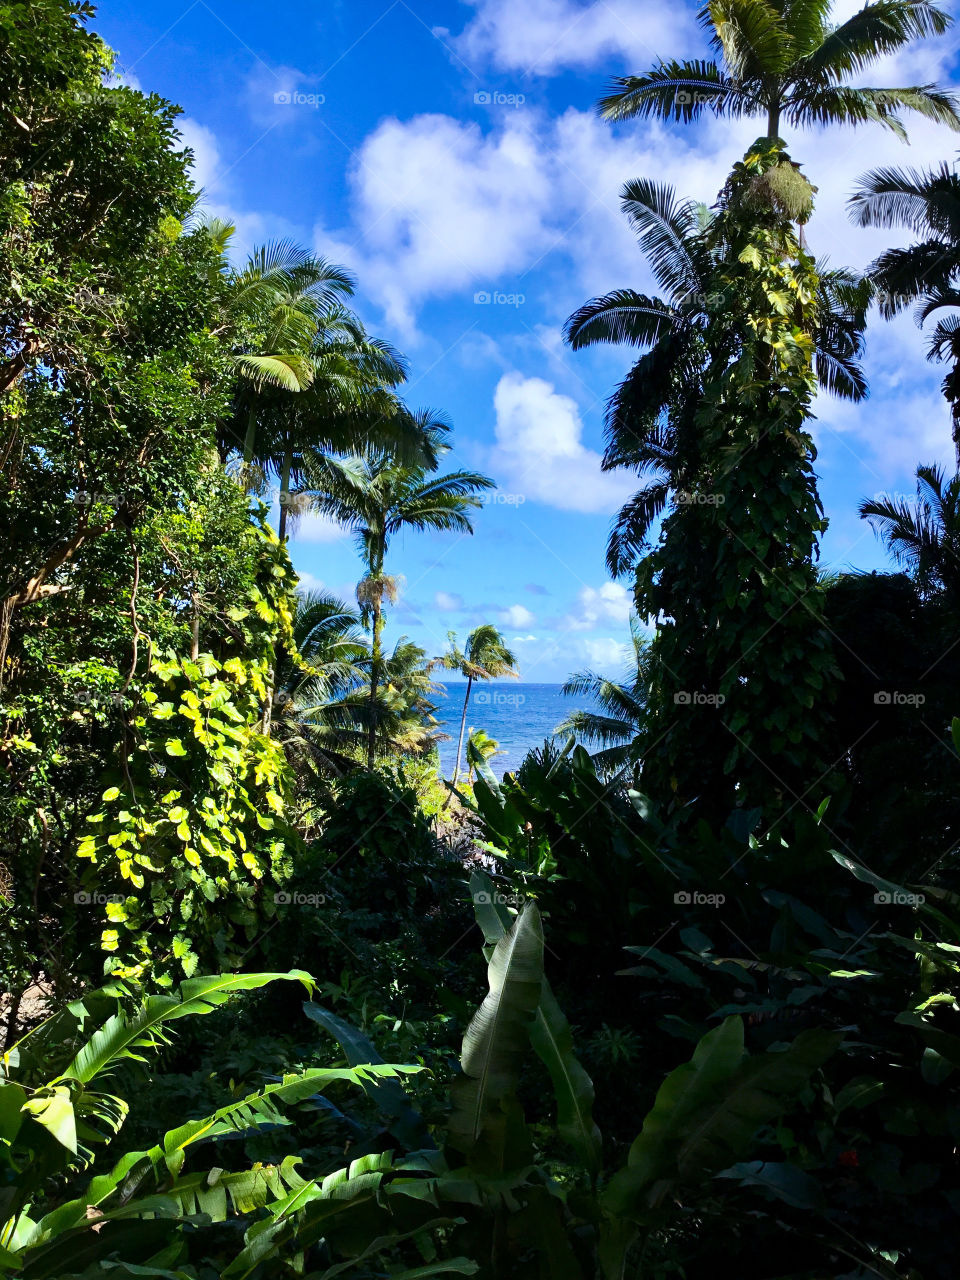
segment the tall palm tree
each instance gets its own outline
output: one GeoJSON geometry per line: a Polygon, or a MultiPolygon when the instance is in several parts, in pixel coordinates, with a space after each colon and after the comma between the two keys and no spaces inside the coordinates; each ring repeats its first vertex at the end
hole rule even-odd
{"type": "Polygon", "coordinates": [[[221,219],[210,219],[200,224],[215,252],[208,268],[221,292],[221,321],[212,333],[229,347],[239,378],[231,416],[221,424],[218,443],[222,461],[240,450],[246,471],[254,460],[261,394],[267,388],[281,388],[294,394],[311,385],[315,374],[311,353],[319,318],[339,307],[354,291],[354,279],[346,269],[310,253],[286,239],[269,242],[255,249],[240,269],[231,268],[228,249],[236,228],[221,219]]]}
{"type": "Polygon", "coordinates": [[[454,772],[452,782],[455,787],[459,774],[469,700],[473,682],[503,678],[518,678],[515,655],[509,650],[500,631],[492,624],[480,624],[470,632],[463,650],[458,647],[456,633],[451,630],[448,634],[449,648],[445,654],[434,660],[434,664],[450,670],[456,671],[466,679],[466,690],[463,705],[454,772]]]}
{"type": "Polygon", "coordinates": [[[651,679],[647,640],[636,618],[631,618],[630,631],[632,655],[621,679],[616,681],[590,670],[575,673],[563,684],[562,693],[567,696],[590,696],[596,708],[575,711],[554,731],[556,736],[572,734],[589,745],[600,747],[593,757],[599,771],[606,776],[613,776],[640,762],[647,689],[651,679]]]}
{"type": "Polygon", "coordinates": [[[859,508],[860,516],[870,522],[896,561],[912,574],[924,595],[942,594],[954,608],[960,608],[960,474],[947,481],[941,467],[920,465],[917,470],[917,501],[913,503],[901,498],[882,497],[862,502],[859,508]]]}
{"type": "Polygon", "coordinates": [[[952,366],[941,387],[951,407],[953,440],[960,469],[960,315],[955,313],[960,306],[960,174],[945,163],[929,171],[884,169],[865,175],[850,202],[851,217],[859,226],[906,227],[921,238],[908,248],[887,249],[870,267],[869,273],[878,290],[881,314],[890,319],[914,302],[919,303],[915,314],[919,325],[944,309],[953,313],[939,318],[930,338],[927,357],[938,362],[951,361],[952,366]]]}
{"type": "Polygon", "coordinates": [[[360,626],[360,616],[337,597],[325,591],[299,592],[291,626],[298,658],[284,651],[278,660],[275,677],[276,726],[279,739],[298,773],[308,772],[312,766],[337,774],[352,763],[344,749],[350,745],[342,733],[350,721],[342,706],[347,695],[364,681],[363,668],[369,656],[369,647],[360,626]]]}
{"type": "MultiPolygon", "coordinates": [[[[639,178],[625,185],[620,202],[664,296],[659,298],[625,288],[587,302],[566,322],[565,339],[575,350],[602,342],[648,348],[610,399],[607,410],[604,469],[627,467],[654,478],[621,508],[608,543],[607,565],[614,578],[630,571],[645,546],[649,528],[696,467],[698,456],[695,414],[709,357],[702,336],[713,316],[726,305],[722,295],[709,292],[718,251],[707,243],[713,217],[703,204],[677,199],[674,188],[639,178]]],[[[814,364],[820,387],[844,399],[861,400],[868,391],[858,360],[863,348],[863,331],[871,289],[852,272],[819,264],[819,323],[814,337],[814,364]]]]}
{"type": "Polygon", "coordinates": [[[794,127],[842,123],[852,126],[875,121],[906,137],[900,114],[908,111],[960,130],[960,113],[954,96],[929,85],[900,88],[857,88],[848,81],[884,56],[896,52],[914,40],[943,34],[951,23],[950,16],[927,0],[874,0],[840,25],[830,23],[832,0],[709,0],[698,16],[716,57],[712,60],[661,60],[646,74],[615,78],[598,108],[604,118],[616,121],[640,116],[687,122],[700,118],[708,108],[721,118],[764,117],[768,139],[779,137],[783,121],[794,127]]]}
{"type": "Polygon", "coordinates": [[[280,509],[278,532],[281,541],[286,535],[289,517],[308,505],[308,494],[302,493],[311,461],[328,452],[350,453],[368,446],[388,445],[401,454],[406,448],[416,457],[421,446],[421,434],[414,419],[394,391],[408,375],[404,358],[385,341],[368,335],[357,318],[340,306],[320,317],[310,351],[312,374],[310,385],[294,396],[280,389],[262,395],[260,447],[255,460],[262,476],[275,475],[279,481],[280,509]]]}
{"type": "Polygon", "coordinates": [[[396,581],[384,572],[385,558],[393,536],[405,529],[453,531],[468,535],[474,530],[468,513],[480,505],[477,492],[494,486],[494,481],[478,473],[464,470],[436,476],[440,458],[450,450],[446,439],[450,428],[440,417],[423,414],[418,418],[422,436],[421,458],[400,460],[395,451],[377,447],[342,457],[324,455],[313,460],[310,467],[311,506],[353,531],[367,571],[357,591],[362,614],[371,631],[371,656],[367,766],[373,769],[376,752],[378,692],[383,676],[383,601],[396,595],[396,581]]]}

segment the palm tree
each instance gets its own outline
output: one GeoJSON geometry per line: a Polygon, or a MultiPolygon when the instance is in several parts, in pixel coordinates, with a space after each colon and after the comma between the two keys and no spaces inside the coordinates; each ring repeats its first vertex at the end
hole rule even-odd
{"type": "Polygon", "coordinates": [[[212,333],[230,348],[239,378],[231,415],[220,427],[218,445],[223,462],[241,446],[245,473],[249,472],[254,460],[261,393],[268,388],[281,388],[294,394],[311,385],[315,374],[311,351],[319,319],[342,305],[343,299],[352,295],[355,281],[347,270],[309,253],[289,240],[271,241],[255,249],[241,269],[229,267],[229,245],[236,228],[221,219],[209,219],[199,225],[215,249],[208,268],[222,293],[220,305],[222,320],[212,333]]]}
{"type": "Polygon", "coordinates": [[[708,108],[722,118],[765,117],[768,139],[778,138],[783,120],[795,127],[842,123],[854,126],[870,122],[880,123],[906,138],[900,113],[908,111],[960,130],[960,115],[955,98],[931,85],[902,88],[857,88],[848,81],[881,58],[904,48],[914,40],[943,34],[951,23],[950,16],[927,0],[874,0],[839,26],[830,24],[831,0],[709,0],[698,16],[716,57],[712,60],[661,61],[644,75],[613,78],[610,93],[597,104],[601,116],[614,122],[636,117],[688,122],[700,118],[708,108]]]}
{"type": "Polygon", "coordinates": [[[390,344],[367,334],[358,319],[340,306],[320,317],[310,352],[312,377],[310,385],[294,396],[281,389],[263,395],[261,444],[256,461],[262,476],[274,474],[279,479],[280,507],[278,534],[282,541],[286,535],[290,515],[309,505],[309,495],[303,491],[310,463],[325,453],[350,453],[368,446],[387,445],[402,453],[406,449],[417,455],[422,439],[415,420],[393,391],[407,378],[406,362],[390,344]]]}
{"type": "Polygon", "coordinates": [[[518,678],[515,656],[507,647],[502,635],[493,624],[482,624],[470,631],[464,650],[458,648],[456,634],[453,630],[448,633],[449,648],[445,654],[434,660],[434,664],[456,671],[466,679],[466,690],[464,699],[455,765],[452,782],[455,788],[458,778],[465,731],[467,712],[472,685],[475,680],[488,680],[502,678],[518,678]]]}
{"type": "Polygon", "coordinates": [[[880,497],[860,503],[859,515],[870,522],[895,560],[912,574],[924,596],[942,593],[954,608],[960,607],[960,474],[947,481],[941,467],[920,465],[917,470],[917,501],[913,503],[901,498],[880,497]]]}
{"type": "Polygon", "coordinates": [[[441,418],[424,413],[418,417],[422,443],[420,460],[400,459],[394,449],[374,448],[342,457],[326,455],[313,459],[310,466],[311,506],[353,531],[367,571],[357,591],[362,615],[372,634],[367,763],[372,770],[376,753],[378,690],[383,677],[383,600],[396,598],[397,582],[384,572],[385,559],[392,537],[406,528],[473,533],[469,512],[480,505],[478,491],[495,486],[493,481],[479,473],[461,470],[444,475],[434,475],[441,457],[450,450],[446,440],[450,428],[441,418]]]}
{"type": "MultiPolygon", "coordinates": [[[[630,466],[641,475],[652,474],[654,480],[623,505],[608,542],[607,565],[614,578],[629,572],[645,547],[648,530],[687,477],[695,472],[698,459],[696,411],[709,354],[702,338],[706,327],[725,303],[723,296],[709,292],[719,252],[707,242],[713,219],[706,207],[690,200],[678,201],[673,187],[638,178],[623,188],[622,206],[665,297],[655,297],[626,288],[589,301],[566,321],[565,339],[575,350],[602,342],[648,348],[608,402],[604,470],[630,466]]],[[[819,323],[814,337],[814,365],[820,387],[844,399],[861,400],[868,390],[859,364],[870,286],[851,272],[819,265],[819,323]]]]}
{"type": "Polygon", "coordinates": [[[325,591],[299,592],[292,624],[296,655],[284,651],[277,661],[274,698],[279,739],[300,774],[309,764],[337,774],[352,763],[344,750],[349,744],[342,731],[347,727],[349,718],[344,712],[344,698],[364,681],[363,667],[369,656],[369,647],[360,626],[360,616],[337,597],[325,591]]]}
{"type": "Polygon", "coordinates": [[[467,737],[466,754],[466,762],[468,766],[468,783],[472,784],[475,771],[496,756],[506,754],[499,747],[498,742],[487,734],[485,730],[471,728],[467,737]]]}
{"type": "MultiPolygon", "coordinates": [[[[880,312],[889,319],[914,302],[920,303],[915,314],[920,325],[937,312],[960,307],[960,173],[944,164],[930,171],[880,169],[865,176],[850,201],[851,217],[860,226],[907,227],[921,238],[911,247],[888,249],[870,266],[869,273],[879,292],[880,312]]],[[[951,361],[953,366],[941,386],[952,412],[952,436],[960,469],[960,315],[951,314],[939,319],[929,341],[928,357],[939,362],[951,361]]]]}
{"type": "Polygon", "coordinates": [[[582,741],[600,748],[593,757],[599,771],[606,776],[613,776],[640,762],[647,689],[650,682],[650,665],[646,638],[636,618],[631,618],[630,629],[632,657],[620,681],[615,681],[589,670],[572,675],[562,687],[563,695],[581,697],[588,695],[598,709],[574,711],[554,732],[556,736],[573,734],[582,741]]]}

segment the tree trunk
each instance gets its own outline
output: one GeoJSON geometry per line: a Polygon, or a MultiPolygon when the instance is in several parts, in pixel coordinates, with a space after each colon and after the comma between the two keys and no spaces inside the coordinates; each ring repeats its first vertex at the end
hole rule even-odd
{"type": "Polygon", "coordinates": [[[469,698],[473,677],[468,675],[466,694],[464,701],[458,743],[455,766],[452,783],[455,787],[457,782],[459,773],[469,698]]]}
{"type": "Polygon", "coordinates": [[[382,655],[380,641],[382,626],[381,602],[379,598],[374,601],[373,612],[373,638],[371,654],[370,713],[368,732],[367,766],[370,771],[374,769],[376,753],[376,704],[382,655]]]}
{"type": "Polygon", "coordinates": [[[249,471],[254,455],[257,425],[255,408],[252,404],[248,412],[247,428],[244,441],[243,454],[243,483],[245,488],[249,493],[250,487],[250,480],[249,471]]]}
{"type": "Polygon", "coordinates": [[[278,535],[281,542],[285,540],[289,508],[289,502],[290,498],[289,487],[293,459],[292,448],[288,446],[285,452],[283,461],[279,499],[280,505],[280,512],[278,526],[278,535]]]}
{"type": "Polygon", "coordinates": [[[780,116],[780,102],[772,102],[768,106],[767,138],[773,140],[779,138],[780,116]]]}

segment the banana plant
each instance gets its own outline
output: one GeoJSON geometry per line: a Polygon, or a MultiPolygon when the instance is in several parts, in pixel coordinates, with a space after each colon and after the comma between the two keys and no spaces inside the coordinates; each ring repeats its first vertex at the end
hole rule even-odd
{"type": "MultiPolygon", "coordinates": [[[[465,1032],[460,1073],[451,1086],[450,1113],[438,1149],[420,1150],[394,1162],[379,1187],[385,1204],[427,1203],[452,1215],[443,1233],[451,1251],[476,1260],[482,1280],[509,1280],[536,1275],[545,1280],[618,1280],[642,1274],[632,1262],[640,1245],[670,1220],[669,1201],[690,1203],[701,1192],[744,1183],[753,1167],[742,1166],[759,1130],[783,1114],[842,1040],[842,1032],[806,1030],[785,1048],[752,1056],[745,1053],[742,1019],[731,1015],[700,1040],[690,1061],[675,1068],[664,1081],[622,1168],[612,1170],[604,1165],[601,1136],[593,1119],[594,1085],[575,1055],[571,1029],[544,975],[543,934],[538,908],[531,901],[516,915],[500,900],[489,877],[477,870],[469,880],[476,916],[485,938],[489,992],[465,1032]],[[539,1163],[519,1098],[519,1085],[532,1050],[546,1068],[553,1085],[556,1132],[569,1152],[575,1190],[559,1185],[539,1163]]],[[[311,1015],[339,1040],[350,1060],[369,1053],[358,1033],[315,1010],[311,1015]]],[[[775,1176],[764,1183],[777,1192],[775,1176]]],[[[767,1165],[775,1173],[790,1166],[767,1165]]]]}
{"type": "Polygon", "coordinates": [[[421,1068],[373,1063],[344,1068],[314,1068],[291,1074],[200,1119],[175,1127],[151,1149],[126,1153],[109,1172],[92,1177],[82,1194],[49,1207],[45,1193],[53,1176],[77,1177],[92,1163],[96,1150],[116,1137],[129,1109],[123,1097],[94,1088],[125,1060],[143,1061],[145,1052],[169,1042],[168,1024],[184,1017],[208,1014],[239,992],[255,990],[277,980],[299,980],[310,994],[315,983],[307,972],[206,976],[183,982],[178,994],[153,995],[136,1004],[129,989],[118,983],[71,1004],[23,1038],[0,1061],[0,1274],[25,1275],[37,1280],[83,1274],[114,1254],[122,1257],[131,1274],[181,1275],[165,1268],[186,1250],[183,1226],[201,1216],[216,1223],[295,1200],[344,1199],[344,1184],[367,1186],[373,1156],[318,1181],[300,1176],[295,1158],[238,1171],[206,1168],[187,1173],[187,1157],[202,1143],[287,1123],[281,1108],[311,1098],[336,1081],[367,1088],[421,1068]],[[70,1060],[58,1071],[51,1064],[70,1053],[70,1060]],[[41,1202],[47,1211],[34,1217],[41,1202]]]}

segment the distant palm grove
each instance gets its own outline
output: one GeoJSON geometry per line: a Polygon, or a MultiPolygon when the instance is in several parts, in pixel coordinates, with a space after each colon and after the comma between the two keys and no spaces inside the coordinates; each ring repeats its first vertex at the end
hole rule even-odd
{"type": "Polygon", "coordinates": [[[629,285],[583,303],[563,328],[571,352],[600,343],[631,347],[631,367],[606,403],[604,469],[635,476],[635,493],[611,518],[605,569],[633,595],[626,671],[571,671],[568,717],[502,777],[476,688],[524,674],[494,617],[429,653],[397,628],[400,538],[471,535],[497,479],[453,464],[454,425],[411,395],[407,358],[360,322],[362,284],[349,270],[281,237],[241,252],[234,226],[203,213],[172,103],[119,82],[86,0],[0,0],[0,1276],[30,1280],[140,1276],[184,1280],[403,1280],[452,1274],[490,1280],[954,1280],[960,1186],[960,477],[917,455],[916,493],[866,496],[858,509],[890,555],[887,571],[826,570],[813,418],[818,394],[871,414],[862,362],[868,329],[913,309],[936,365],[960,463],[960,106],[937,84],[861,87],[880,58],[936,47],[952,19],[928,0],[873,0],[839,24],[828,0],[710,0],[698,15],[712,58],[670,58],[597,88],[600,117],[629,130],[755,118],[757,136],[717,194],[625,173],[620,200],[654,293],[629,285]],[[917,121],[943,134],[942,164],[849,173],[850,223],[899,233],[864,274],[810,255],[805,234],[819,182],[790,158],[799,129],[884,127],[902,139],[917,121]],[[300,582],[289,549],[299,521],[318,515],[352,537],[362,570],[352,597],[300,582]],[[451,776],[440,768],[442,675],[463,680],[450,736],[451,776]]]}

